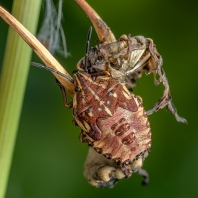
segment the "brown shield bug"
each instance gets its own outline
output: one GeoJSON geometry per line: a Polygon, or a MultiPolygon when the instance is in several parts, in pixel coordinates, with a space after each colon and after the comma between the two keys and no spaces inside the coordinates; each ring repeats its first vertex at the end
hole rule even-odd
{"type": "Polygon", "coordinates": [[[106,158],[111,159],[118,163],[122,169],[126,177],[130,177],[132,172],[130,166],[134,161],[140,158],[143,159],[147,156],[151,146],[151,133],[147,115],[143,107],[141,98],[130,93],[126,87],[125,83],[121,83],[119,79],[113,78],[110,76],[99,76],[93,81],[90,74],[81,71],[76,73],[74,76],[74,84],[79,90],[74,97],[73,102],[73,113],[76,121],[83,131],[80,137],[82,142],[86,142],[95,149],[98,153],[103,154],[106,158]]]}
{"type": "Polygon", "coordinates": [[[38,66],[59,74],[71,81],[75,85],[75,93],[72,103],[68,104],[64,87],[58,82],[63,96],[65,107],[73,107],[74,124],[79,126],[82,130],[79,138],[81,142],[85,142],[95,149],[95,151],[116,162],[122,170],[126,178],[130,177],[133,172],[138,172],[145,177],[144,183],[148,183],[148,175],[141,167],[144,160],[150,151],[151,143],[151,133],[149,121],[147,116],[161,108],[168,106],[169,110],[173,113],[178,121],[183,122],[187,120],[178,116],[176,109],[172,103],[167,79],[163,70],[161,67],[162,63],[162,59],[151,39],[147,39],[141,36],[134,37],[123,35],[117,42],[99,45],[89,50],[89,42],[92,29],[90,28],[88,35],[88,41],[86,47],[86,56],[80,60],[77,65],[77,70],[72,79],[57,71],[48,67],[33,63],[34,66],[38,66]],[[152,109],[146,112],[143,107],[141,98],[130,93],[127,88],[126,84],[130,87],[134,87],[133,81],[138,77],[137,73],[141,74],[144,68],[149,73],[153,72],[154,76],[159,75],[159,82],[163,82],[165,89],[163,97],[158,101],[152,109]]]}
{"type": "Polygon", "coordinates": [[[151,135],[150,126],[147,115],[143,107],[141,98],[130,93],[125,85],[125,82],[121,82],[120,78],[112,77],[109,71],[104,71],[96,72],[94,68],[91,68],[88,55],[90,35],[91,35],[91,27],[88,34],[88,41],[86,47],[86,54],[84,59],[85,65],[84,70],[78,71],[74,74],[73,79],[70,79],[61,73],[48,67],[33,62],[32,65],[44,68],[52,72],[56,72],[74,83],[76,94],[74,95],[73,102],[67,105],[67,101],[65,91],[59,82],[58,83],[61,89],[64,101],[66,107],[73,107],[74,123],[79,126],[82,130],[80,137],[81,142],[86,142],[95,149],[98,153],[103,154],[106,158],[114,160],[118,164],[119,164],[124,173],[127,178],[131,176],[132,172],[141,167],[133,166],[133,170],[131,170],[131,165],[136,160],[143,161],[150,151],[151,143],[151,135]]]}

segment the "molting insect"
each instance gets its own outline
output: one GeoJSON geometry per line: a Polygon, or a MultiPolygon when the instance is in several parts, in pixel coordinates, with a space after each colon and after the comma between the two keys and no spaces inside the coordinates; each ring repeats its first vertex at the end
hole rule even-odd
{"type": "MultiPolygon", "coordinates": [[[[135,79],[141,77],[144,70],[146,70],[147,74],[154,73],[154,81],[157,86],[162,82],[165,88],[163,95],[159,101],[155,104],[153,108],[147,111],[147,115],[149,115],[167,106],[170,111],[174,114],[178,122],[186,123],[187,122],[183,117],[178,116],[177,111],[171,100],[172,100],[169,86],[168,81],[166,77],[165,72],[162,67],[162,63],[163,63],[161,55],[157,51],[156,47],[152,39],[141,36],[137,36],[131,37],[131,35],[122,35],[118,41],[111,43],[100,44],[90,49],[87,55],[89,61],[90,62],[86,61],[86,66],[88,62],[89,64],[88,69],[89,73],[96,72],[108,71],[113,78],[119,78],[121,82],[125,82],[128,89],[129,88],[133,88],[137,85],[135,79]],[[159,80],[155,79],[158,74],[159,76],[159,80]]],[[[85,66],[85,62],[84,58],[82,58],[77,65],[78,70],[84,70],[85,66]]]]}
{"type": "Polygon", "coordinates": [[[77,71],[71,79],[59,72],[46,66],[35,63],[33,65],[55,72],[74,83],[76,93],[74,96],[72,103],[67,103],[66,93],[63,86],[57,81],[58,85],[60,86],[65,106],[70,108],[73,107],[74,124],[78,126],[82,129],[79,139],[94,148],[96,152],[103,155],[107,158],[116,162],[123,172],[126,178],[130,177],[133,172],[137,172],[144,177],[144,183],[148,183],[148,175],[145,170],[141,169],[144,159],[149,155],[151,144],[151,131],[148,119],[148,115],[166,106],[167,106],[179,122],[185,122],[185,119],[178,116],[176,109],[172,103],[167,79],[163,70],[161,67],[162,63],[162,59],[151,39],[146,39],[142,36],[134,37],[123,35],[117,42],[97,45],[89,50],[89,44],[92,28],[90,28],[87,41],[86,50],[86,55],[77,63],[77,71]],[[158,101],[152,109],[146,112],[143,107],[141,97],[135,95],[129,92],[128,87],[134,87],[135,78],[141,77],[137,75],[142,73],[143,69],[149,73],[154,72],[155,82],[158,82],[155,77],[159,75],[159,82],[163,82],[165,89],[163,97],[158,101]]]}
{"type": "MultiPolygon", "coordinates": [[[[73,102],[69,104],[67,104],[66,94],[64,89],[58,81],[58,84],[61,89],[64,101],[66,107],[73,107],[74,124],[79,126],[82,130],[79,138],[81,142],[86,142],[95,149],[98,153],[103,154],[106,158],[114,160],[121,168],[127,178],[130,177],[132,172],[137,172],[141,168],[142,162],[150,151],[151,143],[151,135],[150,126],[147,115],[143,107],[141,98],[130,93],[125,85],[125,82],[121,82],[119,78],[112,77],[109,71],[104,70],[99,72],[94,69],[91,72],[89,54],[89,42],[92,28],[90,28],[88,35],[88,41],[86,47],[86,54],[84,60],[85,63],[84,70],[78,70],[70,81],[74,83],[76,94],[74,95],[73,102]],[[139,161],[139,163],[134,163],[135,161],[139,161]]],[[[50,68],[33,62],[32,65],[44,68],[52,72],[56,72],[64,77],[69,78],[55,70],[50,68]]]]}

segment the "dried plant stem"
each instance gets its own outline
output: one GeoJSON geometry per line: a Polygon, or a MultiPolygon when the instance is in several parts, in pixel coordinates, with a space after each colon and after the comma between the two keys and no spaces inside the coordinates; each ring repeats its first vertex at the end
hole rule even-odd
{"type": "Polygon", "coordinates": [[[111,31],[109,27],[106,24],[95,11],[85,0],[75,0],[86,14],[89,18],[93,25],[96,32],[101,43],[109,43],[117,41],[114,35],[111,31]]]}
{"type": "MultiPolygon", "coordinates": [[[[6,23],[8,23],[23,39],[32,49],[41,59],[45,64],[46,65],[62,73],[71,78],[71,77],[66,71],[60,64],[50,53],[37,39],[37,38],[30,33],[24,26],[11,15],[4,9],[0,6],[0,16],[4,19],[6,23]]],[[[72,96],[74,95],[74,85],[70,81],[55,73],[53,73],[55,76],[59,81],[65,88],[68,93],[72,96]]],[[[35,14],[31,15],[34,16],[35,14]]],[[[30,14],[27,15],[30,16],[30,14]]]]}
{"type": "MultiPolygon", "coordinates": [[[[9,172],[11,165],[15,142],[20,115],[28,72],[31,55],[31,50],[17,34],[11,29],[9,29],[6,46],[5,55],[3,63],[3,67],[1,75],[0,86],[0,198],[5,197],[6,190],[6,186],[8,181],[9,176],[9,172]]],[[[12,12],[31,32],[35,33],[37,25],[39,13],[40,12],[41,0],[15,0],[13,6],[12,12]]],[[[0,7],[0,11],[2,15],[3,8],[0,7]]]]}

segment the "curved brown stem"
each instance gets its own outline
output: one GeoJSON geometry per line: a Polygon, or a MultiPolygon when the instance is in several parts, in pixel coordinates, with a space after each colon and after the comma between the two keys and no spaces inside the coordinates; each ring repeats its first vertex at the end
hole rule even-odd
{"type": "Polygon", "coordinates": [[[84,0],[75,0],[83,10],[89,18],[91,21],[94,27],[99,39],[101,43],[109,43],[117,41],[114,35],[111,31],[109,27],[107,25],[100,17],[90,5],[84,0]]]}
{"type": "MultiPolygon", "coordinates": [[[[8,23],[23,39],[32,49],[40,58],[45,64],[46,65],[62,73],[71,78],[71,77],[62,66],[50,53],[37,39],[34,35],[33,35],[16,19],[13,16],[0,6],[0,15],[6,23],[8,23]]],[[[64,87],[66,91],[70,94],[71,97],[73,97],[74,93],[74,85],[68,80],[64,78],[56,73],[53,73],[55,76],[64,87]]]]}

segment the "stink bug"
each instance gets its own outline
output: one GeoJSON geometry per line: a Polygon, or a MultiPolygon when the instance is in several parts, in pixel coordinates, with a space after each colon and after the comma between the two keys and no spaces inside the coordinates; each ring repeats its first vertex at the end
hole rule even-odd
{"type": "Polygon", "coordinates": [[[164,72],[161,67],[162,63],[162,59],[155,47],[151,39],[146,39],[141,36],[137,37],[123,36],[116,42],[97,46],[89,50],[89,42],[92,29],[90,28],[87,41],[86,50],[86,55],[77,63],[77,71],[71,79],[57,71],[48,67],[33,63],[33,65],[38,66],[59,74],[71,81],[74,85],[76,94],[75,94],[72,102],[68,105],[64,87],[57,81],[62,93],[64,101],[66,107],[73,107],[74,124],[79,126],[82,130],[79,138],[81,142],[86,142],[100,154],[113,161],[121,168],[126,178],[130,177],[133,172],[137,172],[145,178],[144,183],[148,183],[148,175],[142,168],[142,163],[150,151],[151,143],[151,131],[149,122],[147,116],[161,108],[167,106],[175,116],[178,121],[185,122],[186,120],[178,116],[176,109],[172,103],[169,90],[168,82],[164,72]],[[163,97],[156,104],[153,109],[146,112],[143,107],[141,97],[131,94],[127,88],[127,78],[132,82],[136,77],[136,72],[142,73],[143,69],[154,73],[154,77],[158,73],[161,82],[165,85],[165,89],[163,97]]]}
{"type": "MultiPolygon", "coordinates": [[[[95,149],[98,153],[103,154],[106,158],[111,159],[120,165],[126,177],[130,177],[133,170],[131,170],[131,164],[140,158],[141,161],[147,156],[151,146],[151,133],[147,115],[142,105],[142,99],[138,96],[131,94],[126,87],[125,83],[121,83],[119,79],[113,78],[110,76],[99,76],[94,80],[92,80],[91,75],[85,72],[79,71],[74,76],[74,85],[79,88],[79,90],[74,97],[73,102],[73,114],[77,123],[81,128],[83,130],[80,139],[82,142],[86,142],[95,149]]],[[[138,167],[134,167],[135,170],[138,167]]]]}
{"type": "MultiPolygon", "coordinates": [[[[108,71],[94,72],[96,69],[91,70],[90,66],[88,63],[89,59],[88,55],[89,49],[89,42],[92,28],[90,28],[88,35],[88,41],[86,47],[86,54],[84,59],[85,65],[84,70],[78,71],[74,74],[73,79],[70,79],[59,72],[46,66],[41,65],[33,62],[32,65],[44,68],[52,72],[56,72],[74,83],[76,94],[74,95],[73,102],[69,104],[67,104],[66,94],[64,89],[58,81],[57,82],[61,89],[64,101],[66,107],[73,107],[74,124],[79,126],[82,130],[79,138],[81,142],[86,142],[95,149],[98,153],[103,154],[106,158],[114,160],[121,168],[124,173],[126,178],[130,177],[132,172],[137,172],[141,167],[143,161],[150,151],[151,143],[151,135],[150,126],[147,115],[143,107],[141,98],[130,93],[125,85],[125,82],[121,82],[120,78],[112,77],[108,71]],[[141,163],[133,163],[138,160],[141,163]]],[[[145,181],[149,180],[148,179],[146,174],[143,175],[146,177],[145,181]]]]}
{"type": "MultiPolygon", "coordinates": [[[[106,73],[104,76],[100,75],[93,79],[93,75],[87,73],[82,71],[79,71],[73,75],[76,94],[74,95],[73,102],[69,104],[66,103],[66,98],[64,96],[65,106],[73,108],[74,123],[79,126],[82,130],[79,138],[81,142],[86,142],[95,149],[98,153],[103,154],[106,158],[114,160],[121,168],[124,173],[126,178],[130,177],[132,172],[136,172],[140,169],[143,161],[150,151],[151,143],[151,135],[150,126],[147,115],[143,107],[141,98],[130,93],[126,87],[125,83],[121,83],[119,79],[113,78],[106,73]],[[134,163],[135,161],[139,161],[139,163],[134,163]]],[[[59,83],[59,85],[64,94],[64,89],[59,83]]],[[[40,65],[34,63],[32,64],[39,67],[40,65]]],[[[43,65],[43,68],[47,69],[49,68],[43,65]]],[[[146,174],[145,183],[148,179],[146,174]]]]}

